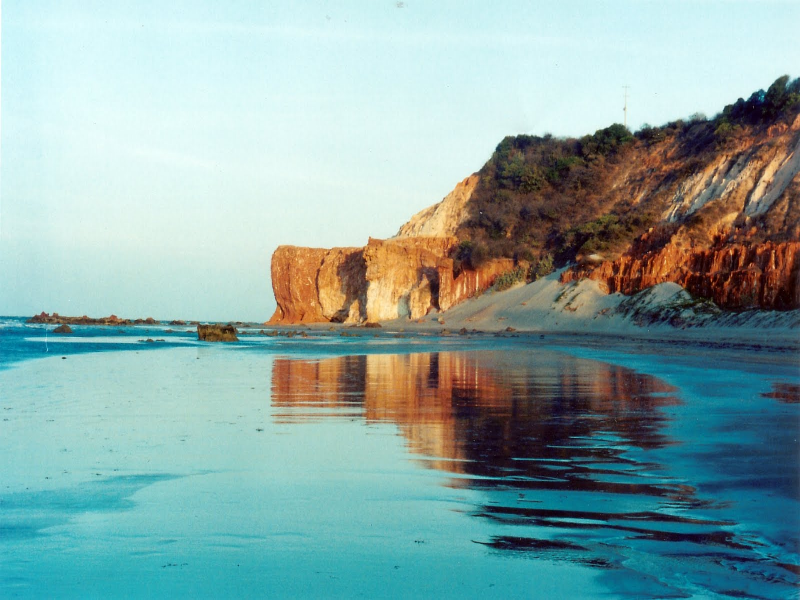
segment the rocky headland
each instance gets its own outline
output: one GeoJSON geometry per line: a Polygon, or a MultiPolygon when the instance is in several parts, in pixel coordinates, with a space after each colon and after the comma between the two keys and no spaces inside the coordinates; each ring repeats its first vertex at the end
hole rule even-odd
{"type": "MultiPolygon", "coordinates": [[[[323,249],[280,246],[273,255],[271,273],[277,307],[270,324],[320,323],[419,322],[432,313],[436,321],[453,321],[463,303],[477,307],[476,297],[489,289],[501,290],[542,280],[546,294],[531,292],[516,309],[518,322],[529,329],[538,329],[536,318],[559,329],[558,314],[577,327],[590,327],[612,314],[631,317],[638,324],[662,321],[674,327],[710,326],[712,319],[732,325],[755,322],[747,311],[797,311],[800,307],[800,81],[782,77],[769,88],[728,106],[712,120],[699,115],[659,127],[646,126],[634,134],[617,124],[578,139],[524,136],[504,138],[483,168],[458,184],[442,201],[416,214],[389,240],[370,239],[364,247],[323,249]],[[576,305],[560,300],[582,297],[580,304],[596,310],[575,322],[576,305]],[[643,318],[640,303],[648,305],[643,318]]],[[[796,327],[797,319],[789,316],[758,321],[796,327]]],[[[487,304],[478,311],[493,312],[487,304]]]]}
{"type": "Polygon", "coordinates": [[[459,241],[453,236],[434,237],[400,237],[387,240],[370,239],[365,247],[324,249],[281,246],[273,253],[271,272],[277,308],[269,324],[286,324],[328,322],[353,323],[377,322],[401,318],[418,319],[433,311],[444,311],[466,299],[489,288],[497,276],[514,267],[514,260],[506,258],[493,259],[477,268],[456,272],[450,253],[459,241]]]}

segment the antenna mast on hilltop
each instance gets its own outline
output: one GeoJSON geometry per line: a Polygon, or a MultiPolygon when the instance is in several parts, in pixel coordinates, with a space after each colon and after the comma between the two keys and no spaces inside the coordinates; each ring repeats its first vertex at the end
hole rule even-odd
{"type": "Polygon", "coordinates": [[[624,93],[624,105],[623,109],[624,117],[624,125],[627,129],[627,94],[629,87],[630,86],[625,85],[624,87],[623,85],[624,93]]]}

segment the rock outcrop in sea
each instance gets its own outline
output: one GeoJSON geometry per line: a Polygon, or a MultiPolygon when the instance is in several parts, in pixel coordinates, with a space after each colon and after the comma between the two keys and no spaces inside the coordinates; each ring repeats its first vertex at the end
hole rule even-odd
{"type": "Polygon", "coordinates": [[[237,331],[235,327],[229,324],[225,325],[217,324],[197,324],[198,339],[202,341],[213,342],[238,342],[237,331]]]}
{"type": "Polygon", "coordinates": [[[161,323],[151,317],[134,319],[124,318],[120,318],[113,314],[107,317],[94,318],[85,315],[81,316],[63,316],[56,312],[50,314],[44,311],[28,319],[26,323],[53,324],[92,325],[119,326],[144,325],[155,325],[161,323]]]}

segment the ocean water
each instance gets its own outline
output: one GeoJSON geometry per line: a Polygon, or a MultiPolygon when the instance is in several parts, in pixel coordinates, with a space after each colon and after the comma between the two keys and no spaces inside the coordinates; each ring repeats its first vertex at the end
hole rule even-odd
{"type": "Polygon", "coordinates": [[[239,344],[203,344],[190,327],[75,328],[73,336],[56,336],[50,327],[0,319],[0,598],[318,597],[601,598],[686,597],[795,598],[800,590],[800,373],[794,352],[756,347],[643,342],[557,336],[409,336],[358,329],[356,338],[322,330],[290,339],[248,335],[239,344]]]}

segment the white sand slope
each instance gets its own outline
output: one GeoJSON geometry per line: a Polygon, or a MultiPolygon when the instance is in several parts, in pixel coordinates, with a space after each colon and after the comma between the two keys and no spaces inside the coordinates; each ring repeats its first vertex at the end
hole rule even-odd
{"type": "Polygon", "coordinates": [[[526,332],[552,332],[611,333],[621,335],[648,335],[689,337],[740,338],[752,341],[767,340],[780,343],[800,342],[800,311],[746,311],[738,313],[722,311],[711,302],[694,298],[679,285],[672,283],[660,284],[633,296],[603,293],[595,281],[585,280],[564,285],[559,282],[560,270],[531,284],[521,284],[504,292],[489,291],[440,314],[430,315],[414,326],[422,328],[445,327],[451,331],[463,328],[484,331],[502,331],[508,328],[526,332]]]}

